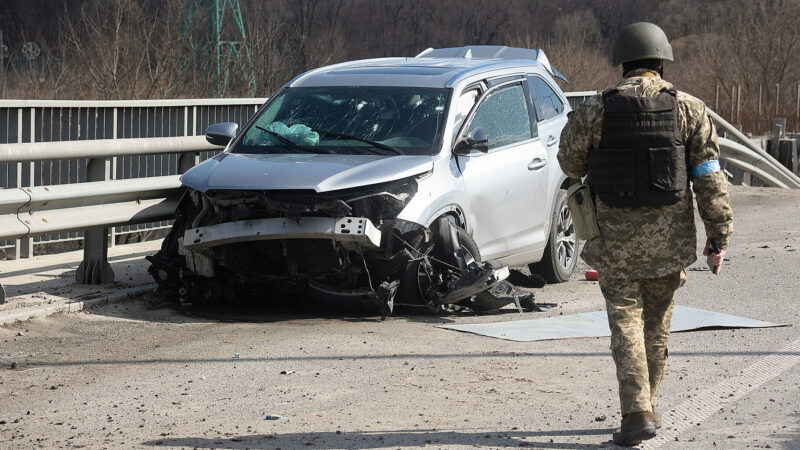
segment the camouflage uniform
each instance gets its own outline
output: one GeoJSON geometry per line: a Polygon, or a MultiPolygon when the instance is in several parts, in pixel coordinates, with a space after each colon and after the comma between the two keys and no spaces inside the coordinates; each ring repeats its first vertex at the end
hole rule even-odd
{"type": "MultiPolygon", "coordinates": [[[[586,243],[580,256],[598,272],[601,290],[606,300],[610,327],[612,332],[611,347],[617,369],[623,415],[641,411],[653,411],[667,353],[667,342],[675,292],[685,281],[684,268],[696,261],[697,242],[691,191],[683,199],[672,205],[653,207],[608,207],[597,197],[596,208],[600,236],[586,243]]],[[[603,103],[601,97],[594,97],[572,112],[568,123],[562,132],[558,155],[561,168],[569,177],[580,178],[587,174],[589,150],[600,146],[603,123],[603,103]]],[[[684,139],[690,168],[719,158],[719,150],[715,128],[702,101],[683,92],[678,92],[678,127],[684,139]]],[[[715,239],[722,249],[727,249],[732,231],[732,213],[724,172],[717,171],[692,179],[692,190],[697,197],[698,209],[709,239],[715,239]]],[[[656,96],[663,89],[674,88],[654,71],[637,70],[631,72],[615,88],[621,90],[633,89],[637,96],[656,96]]]]}

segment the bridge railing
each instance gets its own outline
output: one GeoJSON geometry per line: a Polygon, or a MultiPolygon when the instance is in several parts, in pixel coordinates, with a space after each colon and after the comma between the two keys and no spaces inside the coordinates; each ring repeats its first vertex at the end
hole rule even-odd
{"type": "MultiPolygon", "coordinates": [[[[209,124],[225,121],[245,122],[266,99],[202,99],[123,101],[70,101],[0,100],[0,144],[13,144],[0,150],[0,189],[63,185],[89,181],[89,158],[108,158],[107,174],[102,179],[115,180],[177,175],[192,158],[181,159],[174,145],[167,145],[170,151],[156,152],[138,150],[166,145],[158,139],[201,135],[209,124]],[[38,144],[59,142],[65,146],[39,146],[38,144]]],[[[50,244],[82,240],[83,231],[73,231],[9,240],[0,239],[0,249],[13,258],[32,257],[35,249],[50,244]]],[[[169,220],[110,228],[109,245],[129,238],[135,233],[144,233],[169,226],[169,220]]],[[[204,141],[185,141],[186,150],[197,150],[199,160],[204,160],[218,151],[194,146],[199,142],[204,145],[204,141]]]]}
{"type": "MultiPolygon", "coordinates": [[[[35,245],[61,240],[84,239],[84,259],[75,275],[77,283],[105,283],[113,281],[113,273],[107,261],[107,249],[116,235],[136,231],[141,224],[150,229],[168,226],[176,205],[179,186],[178,175],[221,149],[208,144],[200,134],[211,123],[233,121],[243,124],[266,99],[225,99],[221,100],[176,100],[117,102],[0,101],[0,242],[13,247],[15,257],[31,257],[35,245]]],[[[800,179],[718,116],[708,111],[718,126],[740,142],[720,138],[721,160],[752,173],[773,186],[800,188],[800,179]]],[[[569,92],[568,99],[574,108],[597,92],[569,92]]],[[[5,298],[0,284],[0,303],[5,298]]]]}

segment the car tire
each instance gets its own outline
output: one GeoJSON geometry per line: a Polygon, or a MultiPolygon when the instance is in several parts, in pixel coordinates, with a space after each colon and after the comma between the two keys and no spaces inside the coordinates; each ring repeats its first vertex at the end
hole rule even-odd
{"type": "Polygon", "coordinates": [[[579,241],[576,236],[570,210],[567,204],[567,195],[566,190],[560,189],[554,205],[548,240],[542,259],[536,263],[529,264],[529,268],[532,273],[536,273],[543,277],[548,283],[560,283],[568,280],[574,271],[578,256],[579,241]]]}
{"type": "MultiPolygon", "coordinates": [[[[437,314],[444,312],[446,306],[430,304],[424,297],[419,284],[420,272],[420,261],[410,261],[406,268],[401,289],[405,303],[426,305],[428,313],[437,314]]],[[[440,260],[449,265],[457,266],[458,264],[453,255],[455,246],[448,231],[450,218],[446,216],[438,219],[435,230],[436,246],[433,251],[433,257],[440,260]]],[[[471,236],[463,228],[457,228],[457,234],[460,244],[477,262],[481,261],[479,248],[471,236]]]]}

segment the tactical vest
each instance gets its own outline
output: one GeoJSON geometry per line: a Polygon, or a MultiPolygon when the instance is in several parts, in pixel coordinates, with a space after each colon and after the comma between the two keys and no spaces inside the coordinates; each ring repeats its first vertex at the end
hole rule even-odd
{"type": "Polygon", "coordinates": [[[676,90],[662,90],[659,95],[650,97],[639,97],[614,89],[603,93],[604,112],[602,138],[599,147],[589,151],[588,183],[593,191],[606,205],[614,207],[662,206],[676,203],[685,196],[688,186],[687,157],[682,136],[678,126],[676,90]]]}

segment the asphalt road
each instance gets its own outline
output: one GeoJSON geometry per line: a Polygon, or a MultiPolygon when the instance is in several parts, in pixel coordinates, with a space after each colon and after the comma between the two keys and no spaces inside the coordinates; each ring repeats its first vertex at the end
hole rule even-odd
{"type": "MultiPolygon", "coordinates": [[[[538,300],[560,304],[550,312],[518,314],[511,309],[500,315],[430,317],[401,313],[382,322],[375,316],[325,310],[304,305],[218,315],[172,310],[147,311],[139,300],[119,303],[76,314],[53,316],[0,329],[0,448],[63,447],[116,448],[140,447],[237,448],[464,448],[468,447],[609,448],[610,433],[620,420],[614,370],[606,338],[516,343],[435,328],[435,324],[527,319],[603,309],[598,285],[576,276],[571,282],[534,290],[538,300]],[[283,416],[276,420],[264,420],[268,414],[283,416]]],[[[793,327],[745,330],[716,330],[673,334],[659,409],[665,414],[665,426],[651,448],[800,448],[800,220],[800,191],[734,187],[732,193],[736,216],[734,241],[721,277],[714,278],[699,261],[689,269],[689,282],[678,294],[678,303],[775,322],[790,323],[793,327]]]]}

